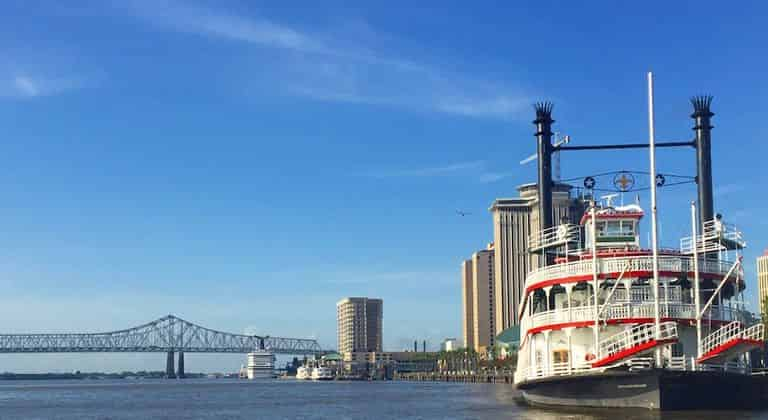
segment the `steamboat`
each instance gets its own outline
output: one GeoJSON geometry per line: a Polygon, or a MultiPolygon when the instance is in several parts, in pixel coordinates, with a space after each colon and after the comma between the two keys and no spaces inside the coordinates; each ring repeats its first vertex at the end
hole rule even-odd
{"type": "Polygon", "coordinates": [[[667,410],[692,409],[741,409],[767,405],[768,377],[753,373],[750,352],[763,346],[765,329],[746,312],[743,296],[746,287],[741,253],[746,245],[742,232],[714,213],[710,154],[711,124],[710,97],[693,98],[696,139],[690,142],[656,143],[653,128],[653,82],[649,73],[649,144],[574,147],[552,144],[552,106],[548,102],[536,105],[538,152],[538,198],[539,229],[528,241],[528,255],[538,266],[527,275],[518,313],[522,336],[514,382],[528,403],[543,405],[599,407],[634,407],[667,410]],[[551,159],[552,151],[649,147],[650,151],[650,250],[641,247],[641,222],[648,217],[640,204],[614,205],[611,195],[601,202],[592,194],[580,220],[553,226],[551,159]],[[681,239],[677,249],[659,249],[657,242],[656,186],[660,184],[655,167],[655,148],[689,146],[696,148],[698,202],[690,203],[691,235],[681,239]]]}

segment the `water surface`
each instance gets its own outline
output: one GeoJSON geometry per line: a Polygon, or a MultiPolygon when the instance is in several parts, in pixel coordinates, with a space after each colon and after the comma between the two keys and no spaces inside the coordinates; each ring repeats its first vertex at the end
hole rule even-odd
{"type": "Polygon", "coordinates": [[[768,412],[699,412],[661,413],[644,410],[546,410],[528,407],[520,402],[519,394],[508,385],[413,382],[309,382],[290,380],[280,380],[253,382],[238,380],[200,380],[139,380],[15,381],[0,382],[0,419],[287,419],[541,419],[545,420],[564,419],[675,419],[768,418],[768,412]]]}

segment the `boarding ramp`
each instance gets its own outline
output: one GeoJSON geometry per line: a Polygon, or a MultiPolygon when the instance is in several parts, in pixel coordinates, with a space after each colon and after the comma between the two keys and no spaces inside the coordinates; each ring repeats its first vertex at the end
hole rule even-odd
{"type": "Polygon", "coordinates": [[[676,342],[678,338],[677,331],[677,323],[671,322],[664,322],[659,325],[659,333],[657,337],[656,332],[656,325],[653,323],[647,323],[635,325],[625,330],[603,340],[599,343],[600,357],[591,364],[593,368],[608,366],[649,352],[660,346],[670,344],[676,342]]]}
{"type": "Polygon", "coordinates": [[[720,328],[706,337],[702,341],[702,356],[697,359],[697,363],[716,364],[720,364],[751,350],[763,346],[764,338],[764,324],[757,324],[742,330],[742,325],[739,321],[734,321],[720,328]]]}

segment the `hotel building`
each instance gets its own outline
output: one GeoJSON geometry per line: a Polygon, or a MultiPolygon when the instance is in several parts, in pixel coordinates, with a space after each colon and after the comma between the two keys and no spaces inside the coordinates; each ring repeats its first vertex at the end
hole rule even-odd
{"type": "Polygon", "coordinates": [[[763,312],[763,302],[768,296],[768,250],[766,250],[763,255],[757,258],[757,266],[758,288],[758,298],[759,312],[763,312]]]}
{"type": "Polygon", "coordinates": [[[382,352],[382,334],[383,300],[363,297],[350,297],[340,300],[337,304],[337,335],[338,351],[343,354],[355,352],[382,352]]]}
{"type": "Polygon", "coordinates": [[[474,333],[474,328],[475,324],[474,319],[473,267],[471,258],[462,262],[462,335],[464,348],[475,348],[474,333]]]}
{"type": "MultiPolygon", "coordinates": [[[[527,273],[538,266],[538,261],[530,261],[527,253],[528,237],[538,229],[538,204],[536,184],[526,184],[518,187],[519,197],[495,199],[489,210],[493,215],[494,237],[495,291],[495,315],[494,326],[496,335],[509,328],[518,324],[517,314],[527,273]]],[[[555,184],[552,189],[553,219],[557,225],[564,217],[571,223],[577,223],[584,211],[585,205],[583,200],[571,196],[572,186],[564,184],[555,184]]]]}
{"type": "Polygon", "coordinates": [[[491,243],[487,248],[474,253],[471,258],[462,264],[463,314],[463,331],[465,346],[481,352],[494,344],[495,332],[495,303],[494,290],[495,286],[494,265],[494,247],[491,243]]]}

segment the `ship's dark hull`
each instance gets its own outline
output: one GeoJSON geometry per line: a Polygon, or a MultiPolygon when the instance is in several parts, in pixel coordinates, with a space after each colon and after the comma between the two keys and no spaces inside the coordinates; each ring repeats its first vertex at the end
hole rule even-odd
{"type": "Polygon", "coordinates": [[[768,407],[768,377],[734,374],[718,372],[683,372],[660,370],[651,370],[639,372],[606,372],[598,374],[587,374],[546,378],[524,382],[518,385],[526,401],[535,405],[583,407],[631,408],[643,408],[664,410],[747,409],[768,407]]]}

